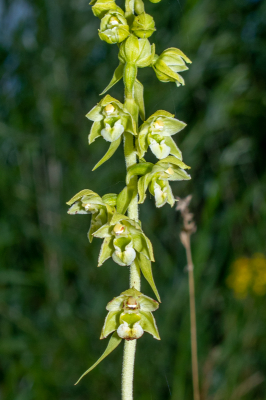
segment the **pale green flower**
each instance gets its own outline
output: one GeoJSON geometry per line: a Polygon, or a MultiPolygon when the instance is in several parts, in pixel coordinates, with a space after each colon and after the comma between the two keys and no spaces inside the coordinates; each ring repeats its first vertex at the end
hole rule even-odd
{"type": "Polygon", "coordinates": [[[115,212],[116,194],[110,194],[106,195],[101,198],[98,194],[88,189],[86,189],[81,191],[68,201],[67,204],[71,206],[68,211],[68,214],[92,214],[90,228],[88,232],[88,237],[91,243],[93,237],[93,233],[96,231],[110,220],[115,212]]]}
{"type": "Polygon", "coordinates": [[[118,336],[123,339],[130,340],[137,339],[141,337],[145,331],[151,334],[155,339],[160,340],[158,329],[154,318],[152,314],[159,306],[158,302],[136,290],[134,287],[124,292],[119,296],[110,301],[106,307],[109,312],[105,320],[101,335],[101,339],[105,338],[112,332],[117,331],[118,336]]]}
{"type": "Polygon", "coordinates": [[[174,118],[174,115],[160,109],[151,116],[141,125],[139,134],[137,138],[137,142],[138,154],[141,159],[146,152],[149,146],[153,153],[158,159],[162,159],[166,157],[171,154],[178,158],[182,160],[182,153],[176,145],[174,141],[171,136],[182,130],[186,125],[185,123],[174,118]]]}
{"type": "Polygon", "coordinates": [[[185,63],[191,63],[190,59],[180,50],[176,48],[170,48],[162,52],[161,56],[155,55],[152,66],[155,72],[158,79],[163,82],[175,82],[177,86],[184,85],[185,83],[182,77],[178,72],[184,71],[188,69],[185,63]]]}
{"type": "Polygon", "coordinates": [[[91,6],[92,4],[92,9],[93,13],[96,17],[103,18],[104,15],[108,12],[112,10],[113,11],[117,11],[123,14],[123,10],[119,7],[116,4],[114,0],[92,0],[90,3],[91,6]]]}
{"type": "Polygon", "coordinates": [[[143,203],[146,197],[146,190],[149,188],[150,193],[155,197],[155,201],[156,207],[161,207],[168,202],[172,206],[174,205],[175,201],[169,182],[170,181],[174,181],[187,180],[191,179],[190,175],[184,170],[190,168],[180,160],[173,156],[169,156],[155,164],[145,162],[137,164],[128,169],[127,180],[128,183],[133,175],[142,175],[138,182],[139,203],[143,203]]]}

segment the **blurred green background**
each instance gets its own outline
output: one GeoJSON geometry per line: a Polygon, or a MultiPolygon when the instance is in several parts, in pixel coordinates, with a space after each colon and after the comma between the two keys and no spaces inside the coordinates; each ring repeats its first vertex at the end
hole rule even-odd
{"type": "MultiPolygon", "coordinates": [[[[109,192],[118,192],[123,188],[125,173],[122,148],[116,153],[118,157],[109,161],[92,174],[91,169],[105,152],[107,144],[100,140],[88,147],[87,138],[91,124],[84,116],[100,99],[99,94],[109,82],[117,63],[117,48],[100,41],[96,32],[100,22],[93,15],[87,0],[0,0],[0,164],[1,215],[0,226],[0,398],[4,400],[48,400],[120,399],[122,345],[76,387],[72,384],[102,353],[108,341],[98,341],[108,301],[128,287],[128,270],[109,261],[97,269],[97,258],[101,240],[95,240],[90,246],[86,237],[90,216],[68,216],[65,202],[81,189],[89,188],[102,195],[109,192]]],[[[261,0],[164,0],[157,4],[148,3],[145,10],[154,16],[157,30],[153,37],[158,53],[171,46],[181,48],[193,62],[188,72],[183,73],[187,85],[181,88],[159,82],[151,68],[139,70],[139,78],[144,85],[147,117],[158,109],[167,109],[189,125],[175,139],[183,152],[185,162],[191,166],[192,181],[172,184],[174,195],[182,197],[193,194],[191,206],[199,229],[192,240],[195,268],[200,380],[203,400],[266,400],[266,315],[265,310],[266,274],[265,243],[266,236],[265,169],[266,127],[266,2],[261,0]]],[[[138,343],[135,374],[135,398],[139,400],[187,400],[192,398],[188,288],[185,253],[179,241],[181,223],[179,214],[167,205],[161,209],[155,209],[154,200],[149,198],[140,210],[145,232],[153,242],[156,261],[153,267],[156,282],[163,301],[156,315],[162,341],[158,342],[146,334],[138,343]]],[[[123,100],[122,82],[109,91],[116,99],[123,100]]],[[[150,287],[143,281],[143,292],[153,297],[150,287]]]]}

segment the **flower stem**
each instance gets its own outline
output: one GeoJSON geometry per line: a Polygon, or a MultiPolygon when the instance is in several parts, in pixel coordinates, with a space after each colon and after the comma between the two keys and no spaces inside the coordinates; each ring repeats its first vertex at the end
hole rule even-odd
{"type": "MultiPolygon", "coordinates": [[[[133,400],[133,390],[134,368],[136,345],[136,339],[129,341],[125,340],[124,347],[122,375],[122,400],[133,400]]],[[[125,133],[124,138],[124,150],[126,165],[127,169],[137,162],[136,152],[133,135],[129,133],[125,133]]],[[[125,91],[125,106],[130,113],[132,115],[137,127],[139,111],[134,99],[134,89],[131,92],[125,91]]],[[[130,267],[130,287],[140,291],[141,283],[140,269],[134,261],[130,267]]],[[[131,181],[132,185],[134,185],[136,194],[128,209],[128,216],[134,220],[138,220],[139,213],[138,212],[137,178],[138,177],[133,177],[131,181]]]]}

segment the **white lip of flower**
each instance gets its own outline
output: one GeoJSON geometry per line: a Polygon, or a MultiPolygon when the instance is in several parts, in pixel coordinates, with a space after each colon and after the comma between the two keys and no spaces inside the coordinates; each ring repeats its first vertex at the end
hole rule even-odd
{"type": "Polygon", "coordinates": [[[164,172],[166,172],[170,175],[173,175],[174,174],[174,170],[170,167],[164,172]]]}
{"type": "Polygon", "coordinates": [[[164,140],[162,140],[159,144],[155,139],[151,138],[150,139],[150,144],[149,146],[154,155],[159,159],[162,159],[167,157],[170,153],[170,147],[166,145],[164,140]]]}
{"type": "Polygon", "coordinates": [[[120,24],[119,23],[119,20],[115,17],[111,17],[109,21],[109,24],[113,26],[116,25],[120,24]]]}
{"type": "Polygon", "coordinates": [[[125,227],[121,224],[120,225],[119,223],[115,225],[113,229],[114,233],[117,235],[119,235],[125,231],[125,227]]]}
{"type": "Polygon", "coordinates": [[[162,191],[161,186],[156,183],[155,182],[154,192],[155,200],[157,207],[164,205],[166,201],[167,197],[167,189],[165,186],[162,191]]]}
{"type": "Polygon", "coordinates": [[[105,128],[101,130],[101,134],[105,140],[111,142],[118,139],[124,131],[124,127],[121,123],[121,120],[117,120],[112,128],[106,121],[105,126],[105,128]],[[116,133],[115,138],[112,138],[112,134],[115,132],[116,133]]]}
{"type": "Polygon", "coordinates": [[[115,109],[115,108],[112,104],[108,104],[105,108],[106,109],[104,109],[107,115],[109,115],[113,113],[115,109]]]}
{"type": "Polygon", "coordinates": [[[123,251],[121,251],[120,247],[114,244],[115,251],[114,252],[112,255],[113,261],[122,266],[130,266],[136,257],[136,252],[132,246],[132,243],[129,243],[129,244],[125,246],[125,250],[123,251]]]}
{"type": "Polygon", "coordinates": [[[154,127],[154,128],[158,130],[162,130],[164,129],[164,125],[163,121],[159,120],[157,120],[156,122],[155,120],[154,127]]]}
{"type": "Polygon", "coordinates": [[[137,322],[134,324],[132,329],[130,328],[128,323],[126,322],[124,322],[118,327],[117,332],[118,336],[124,339],[128,340],[132,340],[140,338],[143,335],[144,331],[142,327],[140,326],[139,322],[137,322]]]}

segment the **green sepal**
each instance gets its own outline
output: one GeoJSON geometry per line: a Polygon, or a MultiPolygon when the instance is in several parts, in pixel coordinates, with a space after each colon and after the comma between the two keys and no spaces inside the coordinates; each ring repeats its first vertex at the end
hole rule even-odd
{"type": "Polygon", "coordinates": [[[157,298],[160,303],[161,301],[160,296],[158,292],[157,288],[154,281],[151,264],[151,261],[147,259],[144,255],[140,254],[138,254],[136,258],[135,262],[137,261],[139,267],[144,277],[147,281],[151,287],[157,298]]]}
{"type": "Polygon", "coordinates": [[[112,87],[118,82],[122,79],[123,76],[124,64],[120,63],[118,67],[117,67],[109,84],[100,95],[102,95],[104,94],[112,87]]]}
{"type": "Polygon", "coordinates": [[[136,175],[144,175],[150,172],[151,172],[152,168],[153,168],[153,164],[149,162],[141,162],[143,163],[138,163],[132,166],[128,169],[127,177],[126,178],[126,182],[129,183],[131,178],[136,175]]]}
{"type": "Polygon", "coordinates": [[[188,166],[181,160],[173,156],[169,156],[164,159],[159,161],[156,165],[161,165],[163,163],[170,163],[175,165],[183,169],[190,169],[190,167],[188,166]]]}
{"type": "Polygon", "coordinates": [[[113,238],[111,237],[106,237],[103,242],[101,246],[101,247],[98,259],[98,267],[100,267],[107,259],[111,257],[114,251],[113,240],[113,238]]]}
{"type": "Polygon", "coordinates": [[[112,142],[111,143],[109,148],[105,155],[103,157],[95,166],[92,170],[93,171],[95,170],[110,158],[112,157],[112,156],[115,152],[119,146],[122,140],[122,136],[120,136],[116,141],[112,142]]]}
{"type": "Polygon", "coordinates": [[[114,332],[110,339],[110,340],[106,349],[102,355],[96,362],[96,363],[91,366],[87,371],[85,371],[75,384],[75,385],[79,383],[82,378],[92,370],[105,358],[119,345],[122,340],[117,334],[118,333],[114,332]]]}
{"type": "Polygon", "coordinates": [[[134,247],[135,250],[141,254],[145,255],[144,256],[152,261],[154,261],[154,257],[152,245],[149,239],[141,232],[138,234],[133,234],[132,236],[134,247]]]}
{"type": "Polygon", "coordinates": [[[111,206],[116,206],[117,200],[117,194],[113,193],[108,193],[110,194],[107,194],[103,196],[102,197],[103,202],[111,206]]]}
{"type": "Polygon", "coordinates": [[[151,180],[151,177],[149,173],[147,173],[147,174],[141,177],[138,181],[138,186],[139,200],[139,204],[141,204],[145,201],[146,195],[146,191],[151,180]]]}
{"type": "Polygon", "coordinates": [[[125,214],[132,200],[136,197],[137,193],[137,192],[135,189],[135,185],[127,185],[119,194],[117,198],[117,212],[123,214],[125,214]]]}
{"type": "Polygon", "coordinates": [[[105,319],[104,326],[103,326],[101,334],[100,339],[102,339],[106,338],[109,334],[118,329],[118,328],[120,324],[120,315],[122,311],[110,311],[107,315],[105,319]]]}
{"type": "Polygon", "coordinates": [[[171,114],[170,112],[163,110],[158,110],[150,116],[147,121],[148,121],[155,118],[156,117],[161,117],[161,116],[169,118],[174,118],[174,114],[171,114]]]}
{"type": "Polygon", "coordinates": [[[103,125],[102,121],[95,121],[92,126],[90,132],[89,136],[88,137],[88,143],[91,144],[99,137],[101,136],[101,131],[103,127],[103,125]]]}
{"type": "Polygon", "coordinates": [[[169,136],[165,136],[164,139],[165,144],[170,147],[170,154],[171,154],[177,158],[182,161],[182,153],[180,149],[177,146],[173,139],[169,136]]]}
{"type": "Polygon", "coordinates": [[[139,108],[139,110],[140,116],[143,121],[145,120],[145,114],[144,95],[144,88],[140,81],[139,82],[136,78],[134,85],[134,95],[135,101],[139,108]]]}
{"type": "Polygon", "coordinates": [[[141,317],[140,325],[144,331],[151,334],[155,339],[160,340],[161,340],[159,334],[155,319],[152,313],[143,311],[140,311],[141,317]]]}
{"type": "Polygon", "coordinates": [[[97,193],[94,192],[88,189],[84,189],[79,192],[69,200],[66,204],[70,206],[78,200],[84,196],[98,196],[97,193]]]}

